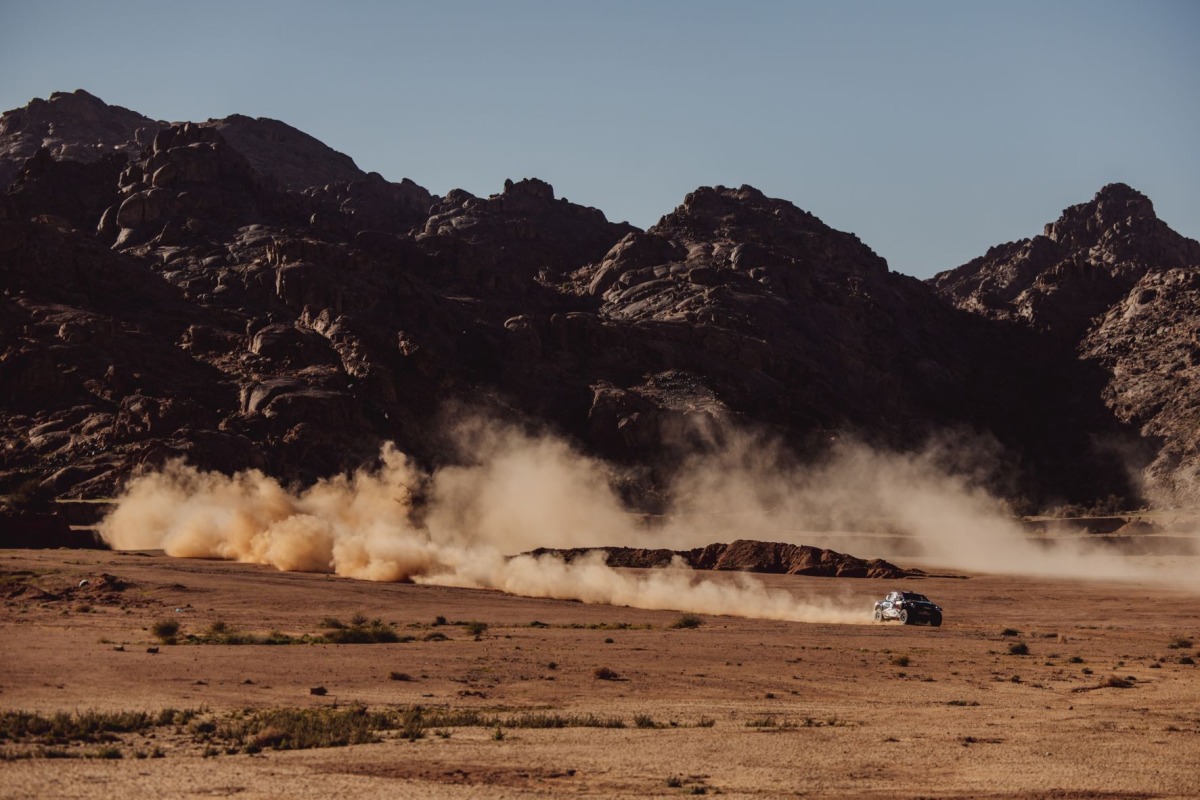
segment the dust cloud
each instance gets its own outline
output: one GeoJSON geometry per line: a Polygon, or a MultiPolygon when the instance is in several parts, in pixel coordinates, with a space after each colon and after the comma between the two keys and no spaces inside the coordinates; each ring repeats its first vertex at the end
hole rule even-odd
{"type": "Polygon", "coordinates": [[[628,511],[614,490],[610,466],[577,453],[564,440],[473,420],[458,429],[459,463],[428,473],[390,444],[382,449],[378,465],[294,491],[254,469],[229,476],[176,463],[132,480],[100,531],[115,549],[162,549],[171,556],[219,558],[270,565],[285,570],[334,573],[353,578],[493,589],[519,595],[721,615],[811,622],[868,623],[871,597],[801,598],[746,575],[704,576],[679,563],[660,571],[631,573],[608,568],[599,554],[568,563],[555,556],[512,555],[538,547],[629,546],[682,548],[747,537],[846,548],[846,532],[877,531],[885,520],[889,537],[858,536],[855,556],[889,557],[897,540],[929,563],[980,571],[1111,579],[1143,577],[1128,561],[1069,540],[1048,545],[1030,541],[1002,504],[979,487],[970,471],[947,471],[945,453],[934,448],[916,455],[881,453],[853,443],[839,445],[821,465],[796,466],[781,447],[751,434],[732,432],[719,452],[685,460],[671,486],[671,512],[654,521],[628,511]]]}
{"type": "MultiPolygon", "coordinates": [[[[837,443],[822,464],[794,466],[777,445],[750,435],[739,435],[719,453],[698,458],[684,469],[674,488],[675,506],[663,533],[677,542],[718,537],[762,538],[831,547],[863,557],[914,558],[939,567],[1001,574],[1107,580],[1173,577],[1133,561],[1099,541],[1082,534],[1032,537],[1007,504],[984,489],[990,475],[987,464],[994,455],[985,444],[934,442],[918,453],[882,452],[852,441],[837,443]]],[[[1194,536],[1188,542],[1192,553],[1199,552],[1194,536]]]]}
{"type": "Polygon", "coordinates": [[[633,543],[647,534],[619,503],[600,464],[580,456],[559,440],[524,436],[509,430],[495,430],[477,442],[476,462],[425,474],[393,446],[383,448],[380,467],[324,481],[302,491],[289,492],[274,479],[254,470],[230,476],[201,471],[180,463],[133,480],[100,529],[106,541],[116,549],[158,549],[177,557],[211,557],[271,565],[280,569],[332,573],[362,579],[495,589],[514,594],[653,609],[671,609],[709,614],[809,622],[867,623],[870,604],[864,597],[840,605],[828,599],[804,600],[745,575],[728,576],[728,580],[704,579],[681,563],[657,572],[633,574],[609,568],[599,553],[570,563],[552,555],[507,557],[532,547],[633,543]],[[417,503],[416,489],[426,498],[417,503]]]}

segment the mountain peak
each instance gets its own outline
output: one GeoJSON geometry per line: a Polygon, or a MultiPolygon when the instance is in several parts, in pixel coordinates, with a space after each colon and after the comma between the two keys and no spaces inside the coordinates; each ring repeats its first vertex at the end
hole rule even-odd
{"type": "Polygon", "coordinates": [[[1095,244],[1108,232],[1120,226],[1144,226],[1148,223],[1153,224],[1157,219],[1152,202],[1147,196],[1123,183],[1111,183],[1101,188],[1091,201],[1071,206],[1065,209],[1058,220],[1045,226],[1045,235],[1052,240],[1071,246],[1090,246],[1095,244]]]}

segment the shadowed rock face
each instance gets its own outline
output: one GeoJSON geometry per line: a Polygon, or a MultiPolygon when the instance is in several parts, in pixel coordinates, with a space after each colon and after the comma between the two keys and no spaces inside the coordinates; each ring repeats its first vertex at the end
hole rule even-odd
{"type": "MultiPolygon", "coordinates": [[[[286,479],[306,481],[369,462],[386,439],[431,465],[454,457],[436,431],[447,401],[568,436],[584,450],[617,461],[637,476],[628,491],[652,509],[653,488],[683,453],[721,446],[723,422],[768,430],[807,457],[846,433],[886,447],[918,447],[940,430],[987,442],[1007,464],[991,488],[1036,504],[1131,493],[1120,460],[1093,442],[1145,445],[1126,430],[1147,418],[1105,408],[1106,365],[1054,347],[1027,327],[953,308],[922,282],[889,272],[884,260],[853,236],[752,188],[701,187],[648,231],[608,221],[601,211],[566,201],[541,179],[511,181],[486,199],[457,189],[439,199],[410,181],[390,183],[282,123],[238,117],[209,123],[162,126],[134,150],[83,162],[34,151],[0,201],[0,494],[108,496],[133,470],[180,456],[214,470],[259,467],[286,479]],[[285,179],[282,165],[307,164],[308,153],[320,170],[285,179]]],[[[1134,198],[1064,215],[1048,248],[1092,236],[1126,261],[1138,239],[1092,232],[1086,220],[1144,220],[1146,205],[1134,198]]],[[[31,117],[26,109],[4,116],[19,134],[31,117]]],[[[91,96],[75,99],[102,117],[108,107],[91,96]]],[[[1128,224],[1170,241],[1154,221],[1128,224]]]]}
{"type": "Polygon", "coordinates": [[[216,129],[227,143],[244,156],[257,173],[273,177],[281,188],[300,191],[309,187],[351,183],[366,178],[366,173],[359,169],[351,157],[334,150],[313,137],[283,122],[267,118],[252,118],[238,113],[224,118],[210,121],[206,124],[216,129]]]}
{"type": "Polygon", "coordinates": [[[1116,417],[1141,431],[1144,436],[1162,444],[1144,473],[1147,493],[1163,504],[1195,505],[1200,502],[1200,266],[1148,272],[1098,320],[1080,344],[1080,355],[1104,366],[1111,375],[1102,393],[1116,417]]]}
{"type": "Polygon", "coordinates": [[[648,549],[624,547],[555,549],[541,548],[528,553],[535,557],[548,554],[558,556],[569,563],[592,553],[601,552],[605,554],[605,562],[609,567],[632,568],[662,568],[670,566],[676,559],[694,570],[733,571],[829,577],[853,577],[894,579],[924,574],[919,570],[905,570],[881,559],[866,560],[831,550],[809,546],[750,540],[736,540],[729,544],[719,543],[689,550],[648,549]]]}
{"type": "Polygon", "coordinates": [[[939,294],[959,307],[992,319],[1014,320],[1038,331],[1047,344],[1100,367],[1105,380],[1098,390],[1114,417],[1139,432],[1143,443],[1133,462],[1150,461],[1142,475],[1148,496],[1165,503],[1200,501],[1200,442],[1200,406],[1197,401],[1200,378],[1200,331],[1195,320],[1200,319],[1200,243],[1176,233],[1156,217],[1151,200],[1123,183],[1102,188],[1092,201],[1067,208],[1056,222],[1045,225],[1044,235],[992,248],[985,256],[934,277],[931,282],[939,294]]]}

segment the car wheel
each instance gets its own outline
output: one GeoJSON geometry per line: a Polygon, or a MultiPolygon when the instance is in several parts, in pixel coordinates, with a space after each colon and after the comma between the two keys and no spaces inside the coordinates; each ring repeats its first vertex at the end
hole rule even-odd
{"type": "Polygon", "coordinates": [[[940,627],[942,624],[942,614],[934,614],[930,620],[930,625],[934,627],[940,627]]]}
{"type": "Polygon", "coordinates": [[[899,613],[899,621],[903,624],[909,624],[909,615],[907,609],[902,609],[899,613]]]}
{"type": "Polygon", "coordinates": [[[883,619],[882,612],[879,608],[875,608],[873,615],[875,622],[882,622],[883,619]]]}

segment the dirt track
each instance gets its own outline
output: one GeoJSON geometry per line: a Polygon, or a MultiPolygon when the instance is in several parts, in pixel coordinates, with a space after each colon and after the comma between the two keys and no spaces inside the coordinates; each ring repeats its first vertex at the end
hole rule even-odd
{"type": "MultiPolygon", "coordinates": [[[[162,730],[152,742],[126,736],[121,759],[12,760],[0,763],[0,797],[191,796],[285,797],[670,796],[704,792],[729,796],[952,797],[1189,797],[1200,790],[1200,667],[1179,661],[1200,658],[1196,595],[1148,584],[1112,584],[986,576],[908,581],[947,609],[943,629],[889,625],[824,625],[708,617],[698,629],[671,629],[680,614],[512,597],[493,592],[365,582],[221,562],[176,560],[154,555],[60,550],[0,552],[8,599],[0,612],[0,709],[41,712],[205,707],[218,716],[239,709],[409,705],[621,717],[627,728],[508,729],[500,740],[490,727],[463,727],[411,742],[386,734],[378,745],[206,757],[189,737],[162,730]],[[149,654],[153,621],[175,616],[186,633],[206,630],[216,619],[242,631],[320,634],[323,617],[348,619],[358,612],[392,622],[415,641],[395,644],[250,646],[178,644],[149,654]],[[424,641],[438,615],[451,622],[479,619],[490,626],[478,642],[460,625],[437,626],[446,641],[424,641]],[[130,585],[107,597],[77,583],[110,572],[130,585]],[[166,753],[162,759],[134,759],[131,753],[155,745],[166,753]],[[596,680],[600,666],[616,671],[622,680],[596,680]],[[1098,688],[1115,675],[1131,688],[1098,688]],[[637,728],[634,715],[646,715],[655,727],[637,728]],[[1030,654],[1009,654],[1022,641],[1030,654]],[[34,583],[50,595],[20,589],[34,583]],[[401,671],[412,681],[388,679],[401,671]]],[[[861,600],[866,615],[872,600],[897,584],[891,581],[765,576],[765,582],[807,596],[861,600]]]]}

